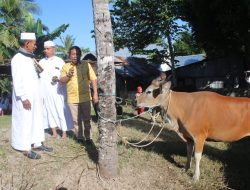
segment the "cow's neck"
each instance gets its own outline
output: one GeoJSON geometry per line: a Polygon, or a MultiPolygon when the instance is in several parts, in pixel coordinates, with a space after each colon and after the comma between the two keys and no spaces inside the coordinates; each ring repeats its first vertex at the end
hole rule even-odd
{"type": "Polygon", "coordinates": [[[174,90],[164,103],[164,107],[165,111],[164,118],[165,123],[169,123],[171,126],[171,130],[172,130],[176,131],[179,136],[180,136],[182,140],[186,141],[186,140],[183,135],[183,129],[187,135],[188,134],[190,133],[183,128],[183,123],[180,123],[180,118],[178,117],[184,117],[185,119],[185,112],[182,106],[180,106],[186,103],[188,104],[189,102],[188,103],[189,98],[188,97],[188,93],[178,92],[174,92],[174,90]]]}

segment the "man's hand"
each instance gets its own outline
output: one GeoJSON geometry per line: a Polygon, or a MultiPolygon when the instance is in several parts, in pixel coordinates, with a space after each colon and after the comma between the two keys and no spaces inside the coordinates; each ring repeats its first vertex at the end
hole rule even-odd
{"type": "Polygon", "coordinates": [[[71,67],[68,72],[67,75],[67,77],[71,78],[74,74],[74,67],[71,67]]]}
{"type": "Polygon", "coordinates": [[[29,100],[27,99],[23,101],[22,102],[24,109],[29,110],[31,110],[31,104],[29,100]]]}
{"type": "Polygon", "coordinates": [[[53,84],[54,83],[59,82],[59,80],[57,76],[53,76],[52,79],[53,84]]]}

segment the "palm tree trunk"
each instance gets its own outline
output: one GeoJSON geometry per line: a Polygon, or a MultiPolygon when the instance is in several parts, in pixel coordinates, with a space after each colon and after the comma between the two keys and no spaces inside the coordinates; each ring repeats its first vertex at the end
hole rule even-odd
{"type": "Polygon", "coordinates": [[[118,161],[117,144],[117,136],[116,127],[114,122],[116,118],[115,98],[116,92],[116,88],[114,62],[114,56],[113,37],[111,23],[111,19],[107,0],[92,0],[94,17],[95,35],[96,42],[97,64],[98,85],[99,95],[99,101],[100,115],[98,124],[99,132],[100,137],[99,138],[100,146],[98,152],[98,162],[99,170],[101,177],[108,178],[114,178],[117,174],[117,165],[118,161]]]}

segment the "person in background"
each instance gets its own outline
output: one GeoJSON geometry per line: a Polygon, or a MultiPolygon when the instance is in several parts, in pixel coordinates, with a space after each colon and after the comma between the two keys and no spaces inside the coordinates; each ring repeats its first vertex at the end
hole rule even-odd
{"type": "Polygon", "coordinates": [[[56,139],[58,136],[56,129],[58,126],[62,131],[62,137],[64,140],[67,136],[66,131],[69,129],[73,128],[73,123],[70,111],[66,101],[66,85],[60,82],[59,81],[60,74],[62,68],[65,63],[61,58],[55,56],[56,47],[53,41],[44,41],[44,50],[45,58],[41,59],[39,63],[44,70],[41,74],[42,89],[44,104],[45,124],[45,128],[51,127],[52,135],[56,139]]]}
{"type": "Polygon", "coordinates": [[[156,80],[160,81],[161,82],[166,80],[167,78],[167,76],[165,72],[160,72],[160,74],[158,78],[156,80]]]}
{"type": "Polygon", "coordinates": [[[3,96],[4,95],[0,94],[0,116],[3,116],[4,115],[3,110],[2,102],[3,100],[3,96]]]}
{"type": "MultiPolygon", "coordinates": [[[[137,87],[136,97],[140,96],[143,92],[142,87],[140,86],[137,87]]],[[[138,115],[139,115],[144,112],[144,107],[139,107],[141,108],[137,108],[137,111],[138,115]]]]}
{"type": "Polygon", "coordinates": [[[93,90],[93,99],[94,103],[98,103],[97,84],[97,78],[93,69],[89,63],[80,63],[81,53],[81,49],[77,46],[72,46],[69,50],[69,54],[70,62],[65,64],[62,69],[60,80],[62,82],[67,83],[67,94],[68,102],[71,112],[74,124],[74,128],[78,141],[81,142],[83,141],[83,132],[82,119],[84,124],[84,135],[86,144],[92,144],[91,125],[90,120],[91,122],[91,97],[90,93],[89,82],[93,83],[92,84],[93,90]]]}
{"type": "Polygon", "coordinates": [[[8,97],[8,93],[6,92],[4,92],[2,98],[0,100],[0,115],[5,115],[9,113],[10,107],[9,109],[10,104],[9,100],[10,101],[8,97]]]}
{"type": "Polygon", "coordinates": [[[21,33],[20,39],[21,47],[12,59],[11,62],[11,66],[13,83],[12,104],[12,116],[11,139],[11,146],[16,150],[20,151],[26,156],[31,159],[40,159],[41,155],[33,150],[50,152],[54,150],[50,147],[46,147],[43,143],[45,139],[44,131],[42,107],[42,100],[40,88],[40,73],[42,70],[37,64],[33,52],[36,48],[36,40],[35,33],[21,33]]]}

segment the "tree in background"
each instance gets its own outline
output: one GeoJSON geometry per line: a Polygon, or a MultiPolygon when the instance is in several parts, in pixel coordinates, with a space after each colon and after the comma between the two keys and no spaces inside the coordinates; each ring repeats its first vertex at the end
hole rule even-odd
{"type": "Polygon", "coordinates": [[[90,49],[88,48],[80,47],[82,54],[84,54],[90,52],[90,49]]]}
{"type": "Polygon", "coordinates": [[[34,19],[33,14],[38,14],[40,10],[37,4],[32,0],[0,0],[0,22],[1,20],[0,27],[0,60],[11,58],[19,47],[19,43],[18,42],[20,37],[20,33],[23,31],[35,32],[37,37],[37,48],[35,52],[34,52],[39,59],[43,56],[43,42],[49,39],[52,40],[58,37],[66,30],[69,25],[64,24],[60,26],[56,29],[50,33],[48,28],[44,25],[40,19],[36,20],[34,19]]]}
{"type": "Polygon", "coordinates": [[[242,1],[230,0],[226,1],[220,0],[206,0],[202,1],[198,0],[190,0],[188,1],[182,0],[183,5],[179,7],[179,14],[183,20],[187,21],[190,25],[194,34],[195,38],[206,52],[207,56],[212,57],[224,56],[233,55],[240,55],[245,54],[247,49],[250,50],[249,43],[250,35],[249,31],[250,27],[250,0],[240,0],[242,1]]]}
{"type": "Polygon", "coordinates": [[[59,53],[58,55],[64,59],[65,61],[68,57],[68,52],[71,46],[72,47],[74,44],[75,46],[75,38],[71,35],[66,35],[64,38],[63,36],[61,37],[60,38],[62,45],[57,45],[57,53],[59,53]]]}
{"type": "Polygon", "coordinates": [[[181,31],[183,27],[177,24],[178,17],[176,15],[178,5],[178,1],[172,0],[160,0],[156,1],[140,0],[130,1],[132,0],[118,0],[113,2],[113,9],[111,10],[112,18],[113,23],[112,24],[114,32],[114,41],[116,50],[122,48],[127,47],[131,53],[136,54],[150,54],[150,55],[154,63],[167,63],[172,69],[173,74],[174,84],[176,83],[175,78],[175,64],[174,57],[175,57],[172,43],[175,38],[177,33],[181,31]],[[162,49],[157,48],[150,50],[146,50],[144,49],[151,44],[156,44],[162,47],[162,49]],[[168,63],[169,57],[171,61],[171,64],[168,63]]]}
{"type": "MultiPolygon", "coordinates": [[[[67,35],[64,37],[60,37],[60,38],[62,45],[57,45],[57,51],[58,57],[59,55],[62,59],[67,60],[68,58],[68,52],[70,48],[71,47],[75,45],[75,38],[71,35],[67,35]]],[[[89,52],[90,52],[89,48],[87,48],[81,47],[81,50],[82,54],[89,52]]]]}
{"type": "Polygon", "coordinates": [[[33,26],[33,29],[28,30],[34,32],[35,32],[37,37],[37,48],[34,52],[37,58],[41,58],[44,57],[43,51],[44,49],[44,41],[51,40],[53,40],[57,38],[58,36],[59,38],[64,31],[68,28],[69,24],[63,24],[61,25],[57,28],[51,32],[49,32],[49,31],[45,25],[43,25],[41,20],[39,18],[33,26]]]}
{"type": "Polygon", "coordinates": [[[26,19],[31,17],[32,13],[37,13],[39,12],[39,8],[35,2],[31,0],[1,0],[0,3],[0,60],[6,59],[12,57],[18,47],[19,46],[18,41],[20,35],[20,31],[22,31],[25,27],[26,23],[26,19]]]}
{"type": "Polygon", "coordinates": [[[198,42],[198,47],[202,47],[209,57],[225,56],[230,55],[248,55],[250,61],[250,0],[244,0],[240,1],[230,0],[226,1],[220,0],[207,0],[203,1],[195,0],[177,0],[173,1],[169,0],[164,1],[128,0],[115,0],[112,12],[114,25],[114,40],[116,48],[128,47],[131,52],[133,53],[140,49],[144,48],[147,44],[161,42],[168,38],[166,34],[170,34],[173,40],[176,40],[175,34],[178,34],[178,28],[171,24],[178,18],[188,23],[191,28],[193,39],[198,42]]]}
{"type": "Polygon", "coordinates": [[[190,31],[182,31],[184,32],[180,32],[176,40],[173,44],[175,55],[188,55],[204,53],[201,47],[199,46],[194,38],[194,37],[190,31]]]}
{"type": "Polygon", "coordinates": [[[4,76],[0,76],[0,94],[6,92],[7,94],[11,94],[12,90],[12,85],[10,76],[6,76],[2,75],[4,76]]]}

